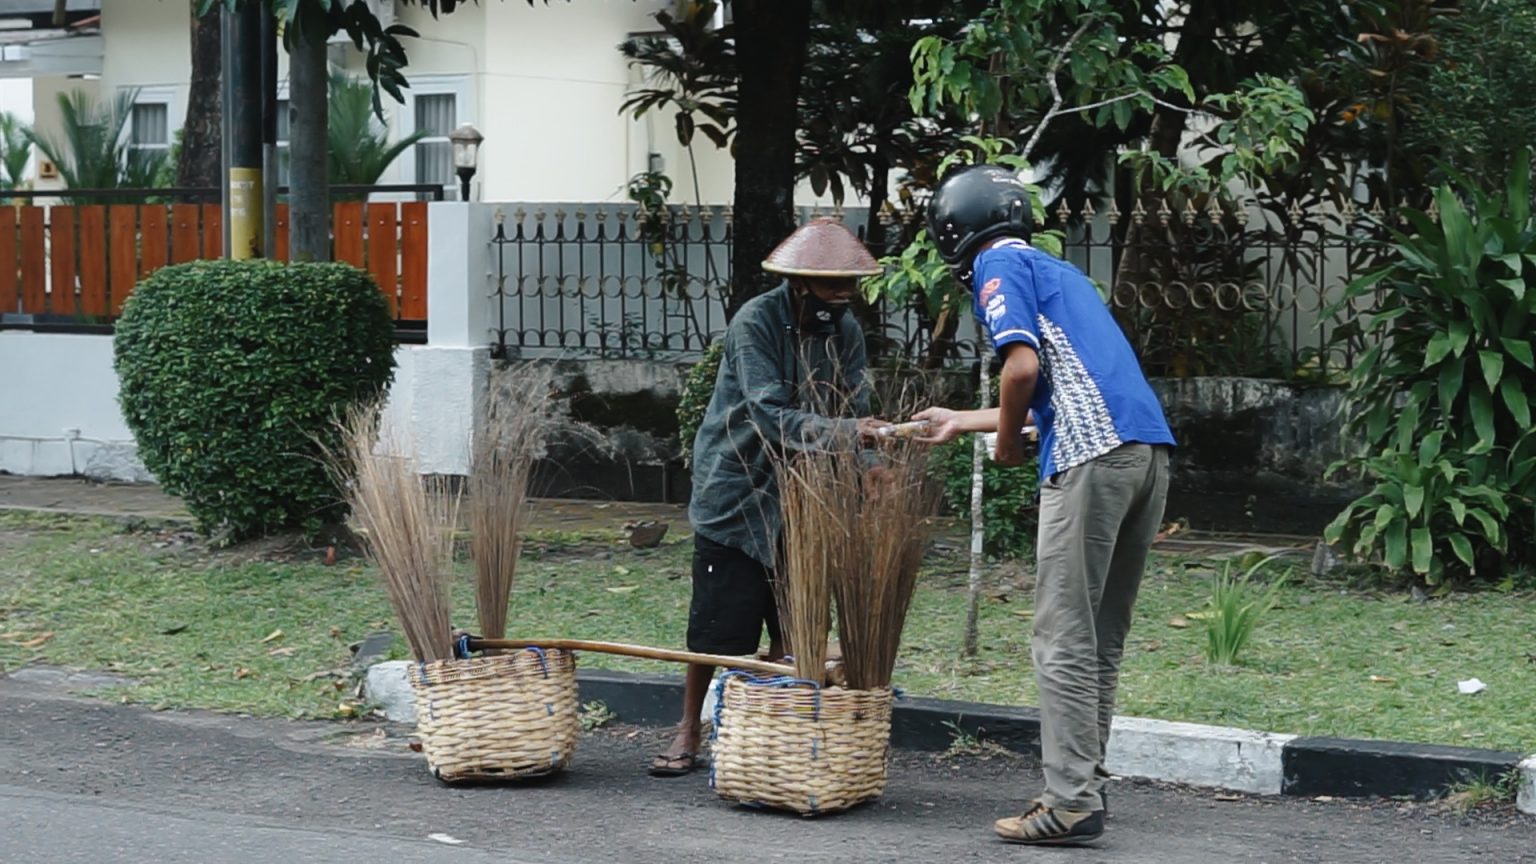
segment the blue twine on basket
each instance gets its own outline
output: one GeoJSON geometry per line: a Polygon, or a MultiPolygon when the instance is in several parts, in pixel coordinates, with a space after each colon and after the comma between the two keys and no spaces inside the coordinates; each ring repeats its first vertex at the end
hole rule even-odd
{"type": "Polygon", "coordinates": [[[544,678],[549,678],[549,671],[547,663],[547,659],[545,651],[540,648],[531,646],[524,649],[525,651],[530,652],[536,655],[539,661],[544,678]]]}
{"type": "Polygon", "coordinates": [[[466,660],[471,658],[469,643],[470,638],[468,634],[460,634],[454,645],[454,651],[456,659],[466,660]]]}

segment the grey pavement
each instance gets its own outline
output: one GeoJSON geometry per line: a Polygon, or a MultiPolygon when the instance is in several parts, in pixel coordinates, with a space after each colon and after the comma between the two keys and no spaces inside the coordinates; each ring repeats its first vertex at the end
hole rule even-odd
{"type": "Polygon", "coordinates": [[[1017,810],[1039,782],[1038,766],[1020,757],[939,759],[927,754],[897,753],[885,798],[847,813],[811,820],[729,806],[711,794],[704,774],[664,781],[644,776],[643,764],[665,742],[665,730],[617,727],[584,736],[571,769],[556,778],[513,786],[446,787],[431,779],[399,730],[367,724],[296,723],[200,713],[162,712],[75,698],[44,682],[0,680],[0,862],[322,861],[499,861],[517,864],[696,864],[742,861],[884,862],[898,861],[1188,862],[1192,864],[1536,861],[1536,822],[1505,809],[1467,819],[1397,802],[1327,802],[1245,798],[1124,780],[1115,784],[1108,832],[1096,849],[1026,850],[993,841],[990,820],[1017,810]],[[428,839],[436,832],[464,843],[449,847],[428,839]]]}
{"type": "Polygon", "coordinates": [[[278,825],[254,824],[239,816],[205,811],[163,813],[127,804],[103,803],[93,796],[55,795],[12,786],[0,786],[0,813],[4,813],[5,829],[0,834],[0,861],[97,862],[101,864],[133,864],[150,861],[166,864],[205,864],[212,862],[284,862],[288,864],[326,864],[351,859],[399,860],[432,864],[545,864],[528,859],[514,859],[493,851],[444,845],[436,841],[399,838],[377,831],[295,829],[278,825]]]}

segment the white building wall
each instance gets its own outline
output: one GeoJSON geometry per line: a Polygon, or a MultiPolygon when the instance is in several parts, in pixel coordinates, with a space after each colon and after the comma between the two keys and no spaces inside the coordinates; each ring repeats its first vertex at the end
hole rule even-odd
{"type": "MultiPolygon", "coordinates": [[[[404,40],[409,57],[407,103],[415,93],[452,92],[460,95],[457,120],[475,124],[486,138],[473,194],[478,200],[623,202],[628,178],[649,168],[651,152],[658,153],[674,183],[673,201],[724,205],[733,198],[734,166],[729,156],[700,135],[694,149],[699,182],[696,189],[687,151],[677,143],[671,115],[649,115],[638,123],[618,112],[627,91],[644,83],[616,49],[630,35],[655,31],[654,12],[671,7],[671,0],[603,0],[529,5],[519,0],[484,0],[435,19],[417,4],[395,6],[396,22],[414,28],[421,37],[404,40]]],[[[170,99],[172,132],[183,125],[190,77],[189,13],[185,3],[168,0],[103,0],[102,27],[106,45],[99,91],[103,98],[131,86],[170,99]]],[[[392,135],[401,136],[415,129],[412,108],[385,97],[385,113],[392,135]]],[[[355,77],[365,75],[362,56],[351,47],[336,46],[331,57],[355,77]]],[[[414,160],[409,153],[394,164],[381,182],[415,182],[414,160]]],[[[62,79],[51,85],[39,84],[36,100],[51,103],[53,91],[94,82],[62,79]]],[[[797,204],[830,206],[802,183],[796,194],[797,204]]],[[[57,113],[44,106],[38,108],[41,128],[57,128],[57,113]]],[[[280,87],[285,87],[287,58],[280,53],[280,87]]]]}

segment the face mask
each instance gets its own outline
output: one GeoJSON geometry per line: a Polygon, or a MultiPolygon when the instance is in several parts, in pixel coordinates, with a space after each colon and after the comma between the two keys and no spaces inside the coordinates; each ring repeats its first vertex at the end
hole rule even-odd
{"type": "Polygon", "coordinates": [[[848,304],[834,304],[821,300],[813,291],[807,291],[803,297],[804,308],[812,321],[828,326],[834,326],[838,324],[848,309],[848,304]]]}

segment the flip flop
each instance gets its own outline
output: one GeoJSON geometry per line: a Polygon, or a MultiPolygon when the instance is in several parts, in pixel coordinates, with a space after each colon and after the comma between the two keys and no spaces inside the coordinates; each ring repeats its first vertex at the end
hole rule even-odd
{"type": "Polygon", "coordinates": [[[656,777],[671,777],[684,776],[693,772],[698,766],[698,755],[693,753],[686,753],[675,755],[663,753],[655,756],[649,770],[650,775],[656,777]]]}

